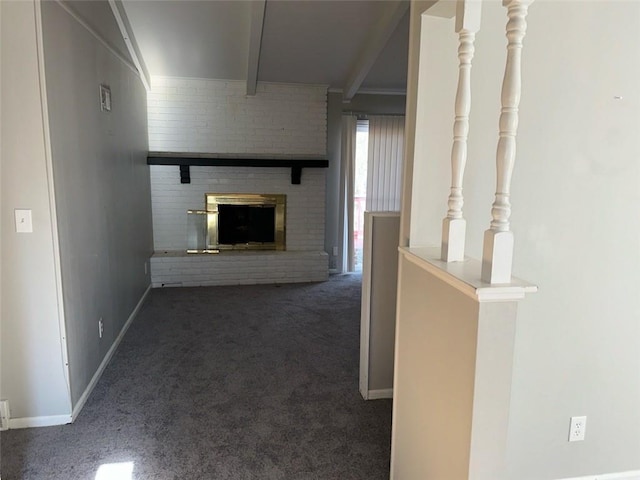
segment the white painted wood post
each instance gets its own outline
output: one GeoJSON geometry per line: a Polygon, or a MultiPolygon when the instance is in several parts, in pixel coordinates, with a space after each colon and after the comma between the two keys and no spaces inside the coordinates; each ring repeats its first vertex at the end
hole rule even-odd
{"type": "Polygon", "coordinates": [[[496,157],[497,175],[496,197],[491,210],[492,218],[490,228],[484,233],[484,239],[481,277],[484,281],[494,284],[510,283],[513,257],[514,238],[510,228],[509,218],[511,213],[510,196],[510,187],[516,152],[516,138],[518,123],[518,110],[521,94],[521,60],[522,42],[527,29],[526,18],[528,7],[534,0],[503,0],[503,4],[508,10],[508,21],[506,27],[506,35],[508,40],[506,64],[501,97],[502,106],[499,124],[500,131],[496,157]]]}
{"type": "Polygon", "coordinates": [[[451,189],[448,201],[448,211],[442,225],[441,259],[447,262],[462,261],[464,257],[465,245],[466,223],[462,213],[463,201],[462,187],[467,155],[467,140],[469,128],[469,115],[471,103],[471,64],[475,49],[474,45],[475,35],[480,28],[481,10],[481,0],[457,0],[456,11],[456,31],[459,35],[459,45],[458,49],[459,67],[458,83],[455,104],[455,120],[453,130],[453,143],[451,155],[451,189]]]}

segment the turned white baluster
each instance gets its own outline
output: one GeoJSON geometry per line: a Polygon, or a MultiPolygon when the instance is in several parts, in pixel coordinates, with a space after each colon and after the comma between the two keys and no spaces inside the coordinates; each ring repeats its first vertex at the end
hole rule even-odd
{"type": "Polygon", "coordinates": [[[509,219],[511,211],[511,206],[509,201],[511,179],[515,160],[518,119],[518,110],[521,93],[521,58],[522,44],[526,31],[526,17],[529,6],[534,0],[503,0],[503,4],[508,10],[508,20],[506,28],[506,35],[508,40],[506,65],[501,94],[502,107],[499,124],[500,131],[496,157],[497,173],[497,184],[495,198],[491,212],[492,218],[490,229],[485,231],[484,238],[482,266],[482,279],[493,284],[510,282],[513,256],[514,237],[510,229],[509,219]]]}
{"type": "Polygon", "coordinates": [[[448,208],[447,217],[443,220],[442,229],[441,259],[447,262],[460,261],[464,259],[466,224],[462,211],[463,203],[462,185],[467,156],[467,140],[469,128],[469,115],[471,103],[471,64],[475,50],[474,46],[475,36],[480,27],[481,9],[481,0],[458,0],[456,7],[456,31],[459,35],[459,45],[458,50],[459,66],[458,81],[455,104],[455,120],[453,130],[454,135],[451,156],[451,189],[448,201],[448,208]]]}

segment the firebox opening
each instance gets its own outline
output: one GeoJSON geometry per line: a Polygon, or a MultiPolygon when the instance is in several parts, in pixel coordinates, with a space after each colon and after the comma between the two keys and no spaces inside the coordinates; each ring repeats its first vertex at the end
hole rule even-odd
{"type": "Polygon", "coordinates": [[[259,243],[257,244],[275,243],[275,217],[276,205],[234,205],[220,204],[218,207],[218,243],[229,245],[259,243]]]}

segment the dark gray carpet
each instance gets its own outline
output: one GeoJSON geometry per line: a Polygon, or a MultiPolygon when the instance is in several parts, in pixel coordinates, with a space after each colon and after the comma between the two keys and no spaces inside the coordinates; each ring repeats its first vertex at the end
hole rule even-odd
{"type": "MultiPolygon", "coordinates": [[[[133,462],[133,480],[156,479],[318,479],[388,479],[391,423],[391,401],[385,400],[363,402],[358,391],[360,276],[341,275],[319,284],[185,288],[153,290],[76,422],[65,426],[3,432],[1,438],[1,479],[94,479],[101,464],[133,462]]],[[[108,480],[130,480],[125,475],[108,480]]]]}

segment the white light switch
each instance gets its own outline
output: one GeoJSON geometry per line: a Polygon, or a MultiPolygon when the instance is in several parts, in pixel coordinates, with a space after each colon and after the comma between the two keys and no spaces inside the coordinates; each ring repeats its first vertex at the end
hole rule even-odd
{"type": "Polygon", "coordinates": [[[32,211],[29,209],[15,209],[16,233],[33,233],[32,216],[32,211]]]}

